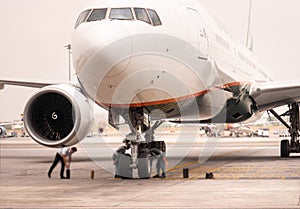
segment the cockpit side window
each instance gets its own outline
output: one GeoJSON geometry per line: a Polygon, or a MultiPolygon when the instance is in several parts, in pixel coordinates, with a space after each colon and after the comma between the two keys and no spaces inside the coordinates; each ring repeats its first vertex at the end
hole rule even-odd
{"type": "Polygon", "coordinates": [[[87,22],[93,21],[97,21],[102,20],[106,18],[107,9],[94,9],[87,20],[87,22]]]}
{"type": "Polygon", "coordinates": [[[110,19],[125,20],[134,20],[133,14],[131,8],[112,8],[110,12],[110,16],[109,17],[110,19]]]}
{"type": "Polygon", "coordinates": [[[82,12],[81,13],[79,16],[75,25],[75,30],[81,23],[85,22],[91,11],[92,10],[86,10],[82,12]]]}
{"type": "Polygon", "coordinates": [[[154,26],[162,25],[161,21],[158,15],[155,10],[148,9],[149,14],[151,18],[152,22],[154,26]]]}
{"type": "Polygon", "coordinates": [[[149,24],[151,24],[150,18],[149,17],[146,11],[146,9],[140,8],[134,8],[135,13],[137,20],[140,20],[145,22],[149,24]]]}

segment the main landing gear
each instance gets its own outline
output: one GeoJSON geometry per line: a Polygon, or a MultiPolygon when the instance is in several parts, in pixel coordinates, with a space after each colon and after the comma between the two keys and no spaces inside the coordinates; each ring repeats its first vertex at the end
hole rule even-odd
{"type": "Polygon", "coordinates": [[[290,133],[291,139],[289,140],[283,140],[281,141],[280,150],[280,154],[282,158],[287,158],[289,157],[291,153],[300,153],[300,146],[299,135],[300,135],[299,131],[300,127],[299,118],[299,103],[294,103],[289,105],[289,110],[285,113],[281,115],[278,115],[274,110],[270,110],[271,113],[282,123],[287,127],[290,133]],[[289,116],[290,121],[290,125],[285,122],[282,118],[284,116],[289,116]]]}
{"type": "Polygon", "coordinates": [[[129,126],[131,133],[127,135],[123,143],[126,145],[122,146],[127,150],[125,154],[119,152],[116,167],[116,176],[125,179],[129,179],[133,178],[133,172],[136,168],[139,179],[148,179],[151,177],[152,163],[151,149],[155,148],[159,149],[164,152],[166,150],[166,146],[164,141],[154,141],[154,131],[164,122],[156,121],[152,127],[151,124],[149,115],[144,109],[140,108],[130,108],[129,111],[123,112],[119,110],[110,109],[110,119],[109,121],[112,126],[118,127],[119,116],[122,116],[125,121],[129,126]],[[143,137],[143,133],[144,135],[144,140],[143,137]]]}

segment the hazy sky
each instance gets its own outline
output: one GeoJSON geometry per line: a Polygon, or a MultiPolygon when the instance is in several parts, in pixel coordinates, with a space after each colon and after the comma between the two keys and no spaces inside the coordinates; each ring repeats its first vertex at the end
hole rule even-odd
{"type": "MultiPolygon", "coordinates": [[[[83,6],[93,0],[0,0],[0,44],[1,48],[0,53],[0,78],[15,78],[29,80],[68,80],[68,57],[67,52],[64,46],[70,43],[72,35],[74,23],[83,6]]],[[[251,29],[254,40],[254,53],[262,66],[268,69],[276,80],[300,80],[300,58],[298,50],[300,49],[300,15],[299,11],[300,5],[300,0],[253,0],[252,23],[251,29]]],[[[219,20],[236,39],[244,43],[246,38],[247,21],[248,15],[249,0],[199,0],[206,7],[209,12],[219,20]]],[[[35,90],[16,87],[6,87],[5,91],[0,91],[0,121],[6,121],[19,119],[26,101],[35,90]]],[[[164,0],[168,2],[172,1],[164,0]]]]}

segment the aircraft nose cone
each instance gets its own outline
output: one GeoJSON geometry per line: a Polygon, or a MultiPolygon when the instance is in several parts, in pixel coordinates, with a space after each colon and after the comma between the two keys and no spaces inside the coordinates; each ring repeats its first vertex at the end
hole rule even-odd
{"type": "Polygon", "coordinates": [[[104,70],[105,66],[112,67],[108,65],[112,65],[125,57],[131,57],[131,40],[129,32],[121,26],[116,23],[105,21],[101,22],[97,21],[96,22],[88,23],[77,29],[73,38],[73,43],[72,45],[74,66],[78,75],[88,68],[87,66],[92,66],[94,67],[98,65],[104,70]]]}
{"type": "MultiPolygon", "coordinates": [[[[108,20],[109,21],[97,21],[90,23],[86,23],[78,28],[73,39],[73,60],[77,78],[88,95],[92,98],[98,97],[98,90],[103,80],[122,73],[130,62],[132,54],[132,41],[129,32],[119,24],[108,20]]],[[[113,84],[109,84],[110,87],[113,84]]]]}

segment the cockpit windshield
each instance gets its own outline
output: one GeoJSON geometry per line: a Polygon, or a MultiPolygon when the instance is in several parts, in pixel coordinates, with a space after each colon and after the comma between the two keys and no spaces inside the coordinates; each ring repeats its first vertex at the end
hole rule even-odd
{"type": "Polygon", "coordinates": [[[151,24],[151,22],[146,10],[147,9],[139,8],[134,8],[135,13],[137,20],[140,20],[145,22],[149,24],[151,24]]]}
{"type": "Polygon", "coordinates": [[[93,21],[97,21],[102,20],[106,18],[107,9],[94,9],[87,20],[87,22],[93,21]]]}
{"type": "Polygon", "coordinates": [[[162,24],[160,19],[157,13],[156,12],[156,11],[149,9],[148,11],[151,18],[154,26],[157,26],[162,24]]]}
{"type": "Polygon", "coordinates": [[[79,16],[75,25],[75,29],[76,28],[82,23],[85,22],[87,18],[91,12],[91,10],[86,10],[82,12],[81,13],[79,16]]]}
{"type": "Polygon", "coordinates": [[[131,10],[131,8],[112,8],[110,11],[109,19],[114,20],[114,19],[121,20],[134,20],[133,14],[131,10]]]}
{"type": "Polygon", "coordinates": [[[94,8],[96,9],[91,9],[83,11],[79,16],[77,21],[75,25],[75,29],[76,28],[81,24],[85,22],[98,21],[105,20],[103,19],[118,20],[129,20],[131,21],[135,20],[142,21],[149,24],[149,25],[156,26],[162,25],[161,21],[156,11],[151,9],[141,8],[94,8]]]}

